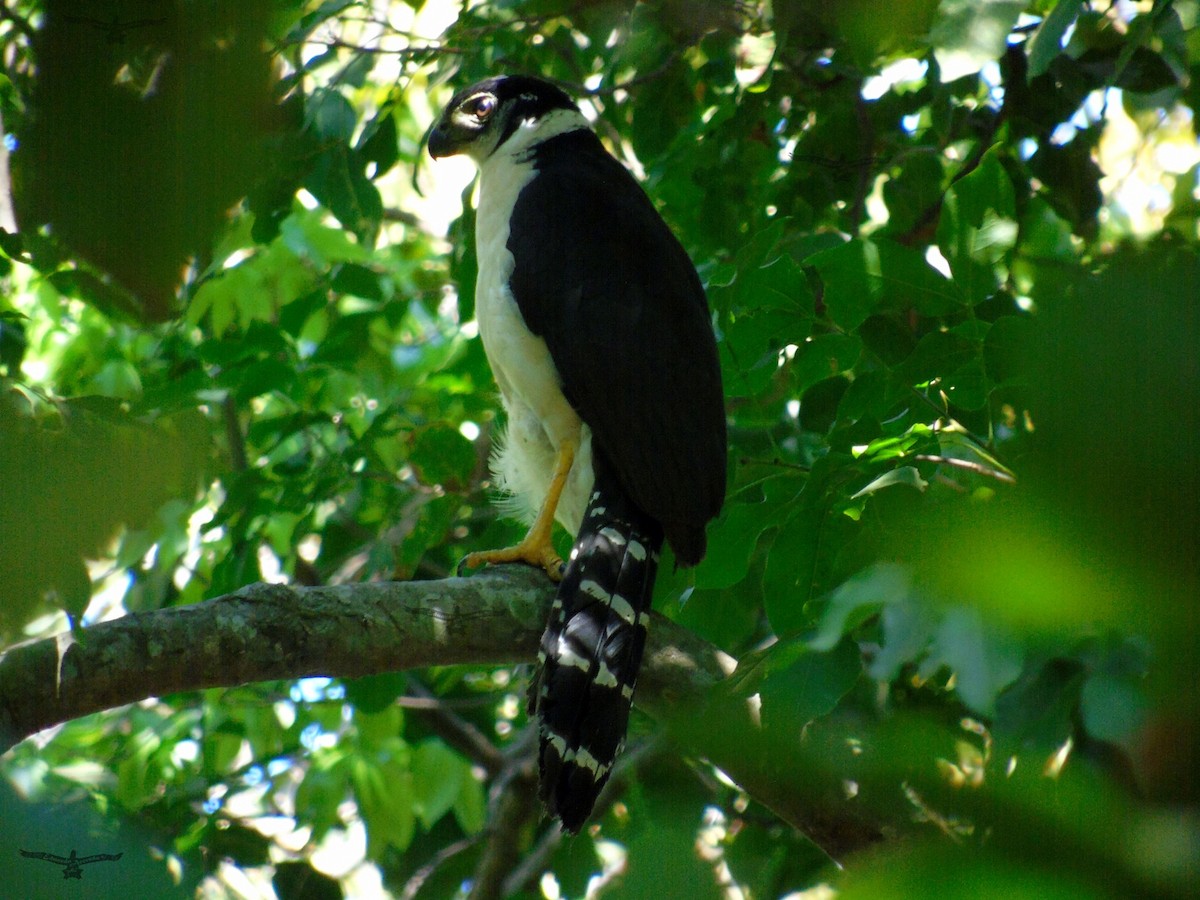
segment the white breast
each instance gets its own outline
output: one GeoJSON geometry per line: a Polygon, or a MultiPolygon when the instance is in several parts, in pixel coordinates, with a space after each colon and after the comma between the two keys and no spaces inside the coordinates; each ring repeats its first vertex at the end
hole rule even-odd
{"type": "Polygon", "coordinates": [[[508,414],[508,428],[491,463],[498,486],[514,495],[513,509],[531,520],[545,498],[558,447],[566,440],[575,440],[580,446],[569,482],[558,507],[557,518],[572,534],[578,529],[592,486],[590,434],[562,394],[560,379],[544,340],[529,331],[508,285],[515,263],[507,246],[511,213],[521,190],[537,175],[532,163],[526,159],[528,147],[547,136],[581,126],[582,117],[574,111],[561,111],[521,128],[482,165],[476,226],[478,269],[476,292],[476,316],[483,345],[508,414]]]}

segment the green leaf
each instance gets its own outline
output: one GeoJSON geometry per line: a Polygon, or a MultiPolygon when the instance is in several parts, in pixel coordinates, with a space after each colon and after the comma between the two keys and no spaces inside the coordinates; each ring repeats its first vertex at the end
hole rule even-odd
{"type": "Polygon", "coordinates": [[[981,360],[975,359],[941,379],[941,388],[952,406],[959,410],[980,411],[987,403],[992,384],[986,375],[981,360]]]}
{"type": "Polygon", "coordinates": [[[978,166],[955,184],[952,190],[958,202],[958,211],[966,225],[978,229],[983,228],[990,212],[1001,218],[1012,219],[1016,213],[1015,192],[1011,177],[1000,161],[1000,149],[992,146],[981,158],[978,166]]]}
{"type": "Polygon", "coordinates": [[[1080,708],[1083,726],[1092,737],[1121,746],[1135,753],[1148,712],[1147,676],[1150,667],[1145,648],[1138,641],[1113,635],[1108,638],[1089,643],[1084,652],[1090,671],[1081,691],[1080,708]]]}
{"type": "Polygon", "coordinates": [[[363,128],[356,150],[364,162],[373,163],[375,168],[371,176],[374,180],[389,172],[399,159],[399,138],[395,115],[391,105],[387,105],[380,110],[363,128]]]}
{"type": "Polygon", "coordinates": [[[1075,22],[1083,6],[1082,0],[1059,0],[1045,18],[1032,39],[1029,51],[1029,63],[1027,75],[1029,81],[1047,72],[1053,59],[1061,52],[1063,39],[1067,31],[1075,22]]]}
{"type": "Polygon", "coordinates": [[[318,216],[306,213],[289,215],[281,224],[279,244],[285,247],[298,257],[311,260],[314,265],[320,268],[330,267],[340,262],[354,262],[364,264],[370,262],[370,256],[366,250],[341,228],[331,227],[318,216]]]}
{"type": "Polygon", "coordinates": [[[838,247],[814,254],[806,261],[816,268],[824,285],[823,299],[830,318],[847,332],[856,329],[877,308],[882,296],[882,279],[881,264],[877,247],[873,243],[859,240],[850,240],[838,247]]]}
{"type": "Polygon", "coordinates": [[[899,171],[883,183],[883,197],[888,209],[888,233],[898,235],[908,233],[925,222],[930,214],[940,203],[945,190],[944,180],[945,176],[944,164],[940,155],[929,153],[911,154],[904,160],[899,171]]]}
{"type": "Polygon", "coordinates": [[[781,529],[771,546],[763,577],[763,598],[764,608],[774,631],[779,634],[794,634],[806,627],[805,605],[812,596],[816,575],[817,544],[826,515],[824,511],[806,507],[801,508],[781,529]]]}
{"type": "Polygon", "coordinates": [[[985,339],[983,349],[983,361],[988,378],[997,384],[1020,383],[1029,378],[1028,366],[1034,346],[1036,326],[1033,320],[1026,316],[1004,316],[994,322],[985,339]]]}
{"type": "Polygon", "coordinates": [[[1094,230],[1096,218],[1103,202],[1103,196],[1098,183],[1102,174],[1086,141],[1075,140],[1063,146],[1043,142],[1028,163],[1032,174],[1046,186],[1041,195],[1047,200],[1058,214],[1070,222],[1075,233],[1087,234],[1094,230]]]}
{"type": "Polygon", "coordinates": [[[834,549],[843,546],[855,526],[849,518],[833,511],[828,504],[832,501],[813,490],[811,475],[810,484],[806,487],[804,500],[780,530],[770,547],[763,576],[764,607],[773,630],[780,636],[798,634],[811,627],[813,615],[809,602],[825,590],[834,549]]]}
{"type": "MultiPolygon", "coordinates": [[[[862,672],[862,663],[857,643],[844,639],[828,652],[816,652],[808,645],[796,642],[794,647],[800,650],[794,662],[780,669],[773,667],[759,687],[762,722],[768,732],[782,733],[797,741],[804,726],[813,720],[829,714],[854,686],[862,672]]],[[[772,651],[792,655],[793,646],[780,645],[772,651]]]]}
{"type": "Polygon", "coordinates": [[[941,0],[938,17],[929,35],[944,83],[977,73],[986,64],[998,59],[1004,52],[1009,35],[1026,6],[1026,0],[941,0]]]}
{"type": "Polygon", "coordinates": [[[347,701],[353,705],[359,712],[371,715],[380,713],[392,707],[406,689],[407,677],[404,672],[391,672],[344,680],[347,701]]]}
{"type": "Polygon", "coordinates": [[[695,103],[695,97],[684,66],[676,64],[664,71],[659,69],[659,76],[648,82],[640,102],[634,106],[629,135],[634,147],[640,158],[654,158],[662,155],[667,148],[687,126],[695,103]]]}
{"type": "Polygon", "coordinates": [[[269,861],[271,844],[268,838],[255,829],[237,822],[222,821],[225,827],[217,827],[211,819],[203,843],[204,850],[213,854],[218,858],[236,859],[243,865],[248,867],[264,865],[269,861]]]}
{"type": "Polygon", "coordinates": [[[296,815],[298,822],[312,825],[314,839],[319,840],[332,828],[341,824],[338,807],[345,800],[348,787],[348,765],[343,756],[322,754],[311,761],[296,791],[295,800],[296,815]]]}
{"type": "Polygon", "coordinates": [[[415,795],[412,773],[393,760],[379,762],[361,757],[353,757],[349,764],[350,782],[359,808],[367,828],[367,854],[370,859],[381,859],[389,846],[404,851],[411,843],[415,830],[415,795]]]}
{"type": "Polygon", "coordinates": [[[16,233],[10,232],[3,228],[0,228],[0,253],[11,260],[21,259],[25,251],[23,237],[20,233],[16,233]]]}
{"type": "Polygon", "coordinates": [[[956,692],[966,706],[981,715],[990,716],[994,713],[996,697],[1019,676],[1022,668],[1022,651],[1012,637],[985,621],[977,611],[955,606],[947,611],[936,632],[930,655],[921,668],[922,676],[931,677],[942,664],[949,668],[956,676],[956,692]]]}
{"type": "Polygon", "coordinates": [[[1013,746],[1031,746],[1044,751],[1061,746],[1077,730],[1074,721],[1077,712],[1084,675],[1080,664],[1066,659],[1053,659],[1041,665],[1028,665],[1015,682],[1003,691],[997,699],[994,730],[998,738],[1013,746]]]}
{"type": "Polygon", "coordinates": [[[322,139],[335,142],[348,142],[352,136],[357,125],[357,116],[349,101],[337,90],[326,88],[318,88],[309,100],[306,112],[310,125],[322,139]]]}
{"type": "Polygon", "coordinates": [[[891,308],[903,310],[914,309],[923,316],[942,316],[958,311],[962,308],[962,296],[956,285],[935,269],[920,252],[893,242],[881,240],[877,242],[880,255],[880,276],[882,280],[882,302],[891,308]]]}
{"type": "Polygon", "coordinates": [[[882,307],[896,310],[915,309],[922,314],[932,316],[947,314],[961,308],[962,300],[957,286],[934,269],[921,253],[891,241],[865,241],[855,239],[835,248],[814,255],[807,260],[820,274],[824,287],[824,301],[830,318],[847,332],[856,329],[882,307]]]}
{"type": "Polygon", "coordinates": [[[334,214],[342,225],[357,236],[362,246],[371,246],[383,214],[383,204],[378,188],[365,175],[362,164],[343,143],[329,144],[317,159],[304,185],[318,200],[334,214]]]}
{"type": "Polygon", "coordinates": [[[923,384],[943,376],[975,361],[979,354],[979,347],[975,342],[964,339],[955,332],[935,331],[924,336],[910,357],[896,369],[896,374],[907,384],[923,384]]]}
{"type": "Polygon", "coordinates": [[[828,599],[816,633],[808,642],[811,648],[818,651],[827,651],[837,645],[844,635],[848,634],[864,621],[888,605],[904,604],[910,596],[910,577],[906,569],[892,564],[878,564],[860,572],[835,589],[828,599]]]}
{"type": "Polygon", "coordinates": [[[719,347],[723,360],[723,368],[726,374],[726,393],[733,396],[754,396],[762,391],[779,370],[781,353],[788,344],[798,344],[806,338],[811,329],[811,320],[781,309],[763,309],[740,315],[725,327],[724,339],[719,347]]]}
{"type": "Polygon", "coordinates": [[[976,304],[995,292],[998,279],[996,267],[1013,248],[1019,232],[1015,220],[1015,196],[1012,180],[997,158],[997,148],[991,148],[983,157],[978,167],[947,191],[937,229],[937,243],[950,267],[955,284],[969,303],[976,304]]]}
{"type": "Polygon", "coordinates": [[[913,664],[921,659],[933,637],[937,622],[934,612],[916,601],[907,593],[885,603],[880,612],[881,644],[879,650],[871,661],[867,670],[870,677],[882,682],[890,682],[899,676],[903,668],[913,664]]]}
{"type": "Polygon", "coordinates": [[[763,532],[779,523],[787,514],[787,505],[794,497],[799,487],[790,476],[778,475],[763,480],[758,486],[747,489],[745,497],[734,497],[727,501],[720,515],[709,527],[708,553],[695,570],[695,582],[697,586],[710,589],[721,589],[733,586],[745,577],[749,569],[751,557],[763,532]]]}
{"type": "Polygon", "coordinates": [[[331,285],[334,290],[368,300],[380,302],[386,299],[384,286],[380,274],[366,266],[347,262],[337,267],[331,285]]]}
{"type": "Polygon", "coordinates": [[[915,466],[904,466],[892,470],[874,479],[867,485],[852,495],[852,499],[858,499],[890,486],[897,485],[906,485],[923,492],[928,486],[928,482],[924,481],[915,466]]]}
{"type": "Polygon", "coordinates": [[[1118,70],[1114,86],[1135,93],[1150,93],[1178,86],[1179,77],[1161,55],[1146,47],[1137,47],[1118,70]]]}
{"type": "Polygon", "coordinates": [[[431,738],[418,745],[413,754],[412,767],[414,809],[423,827],[428,830],[459,802],[465,781],[472,780],[469,764],[437,738],[431,738]]]}
{"type": "Polygon", "coordinates": [[[470,484],[472,474],[478,464],[478,455],[472,442],[468,440],[455,428],[445,423],[436,423],[414,430],[409,439],[409,460],[422,484],[443,486],[447,491],[464,492],[470,484]]]}
{"type": "Polygon", "coordinates": [[[484,784],[469,770],[462,781],[460,792],[454,802],[453,809],[456,820],[460,828],[468,835],[475,835],[482,831],[486,823],[487,802],[484,784]]]}
{"type": "Polygon", "coordinates": [[[244,738],[243,728],[233,722],[226,721],[214,728],[206,729],[201,746],[205,774],[214,780],[219,780],[227,774],[230,766],[243,746],[244,738]]]}
{"type": "Polygon", "coordinates": [[[785,253],[762,265],[742,271],[734,283],[738,304],[745,309],[765,308],[786,310],[795,314],[802,322],[811,319],[813,312],[813,296],[803,269],[790,255],[785,253]]]}
{"type": "Polygon", "coordinates": [[[1121,893],[1107,888],[1104,874],[1084,871],[1080,864],[1051,866],[1041,864],[1037,857],[1042,848],[1028,848],[1024,857],[1007,855],[990,847],[981,848],[957,846],[940,833],[936,839],[914,840],[901,849],[893,847],[882,848],[872,865],[848,868],[834,879],[839,900],[905,900],[928,895],[930,885],[939,884],[938,896],[944,900],[972,900],[985,897],[1005,897],[1011,900],[1111,900],[1121,893]]]}
{"type": "Polygon", "coordinates": [[[790,369],[795,391],[801,394],[815,383],[851,370],[860,359],[862,352],[862,342],[856,335],[832,334],[815,335],[801,344],[791,362],[790,369]]]}

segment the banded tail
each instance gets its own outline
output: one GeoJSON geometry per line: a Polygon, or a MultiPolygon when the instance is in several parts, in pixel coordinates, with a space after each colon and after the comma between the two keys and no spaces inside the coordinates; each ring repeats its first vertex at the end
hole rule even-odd
{"type": "Polygon", "coordinates": [[[552,815],[559,817],[565,830],[577,833],[589,816],[624,741],[638,671],[640,666],[663,532],[661,526],[635,506],[598,458],[595,485],[556,597],[539,652],[539,674],[531,688],[531,712],[539,717],[540,797],[552,815]]]}

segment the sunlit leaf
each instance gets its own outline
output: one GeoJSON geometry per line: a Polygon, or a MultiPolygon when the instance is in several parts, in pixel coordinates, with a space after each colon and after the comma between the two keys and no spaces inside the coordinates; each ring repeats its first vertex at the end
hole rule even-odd
{"type": "Polygon", "coordinates": [[[1000,57],[1005,47],[1010,32],[1026,5],[1025,0],[941,0],[938,19],[929,33],[944,81],[952,81],[979,71],[985,64],[1000,57]]]}

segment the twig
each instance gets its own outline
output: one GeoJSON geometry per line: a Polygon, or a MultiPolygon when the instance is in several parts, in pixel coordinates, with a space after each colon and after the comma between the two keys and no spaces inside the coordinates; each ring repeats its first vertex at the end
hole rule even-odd
{"type": "Polygon", "coordinates": [[[613,95],[619,91],[627,91],[659,78],[663,76],[682,56],[687,47],[683,46],[676,46],[667,56],[661,64],[648,72],[633,77],[623,82],[604,87],[600,86],[593,89],[587,89],[581,85],[574,86],[578,93],[587,96],[613,95]]]}
{"type": "Polygon", "coordinates": [[[418,217],[414,214],[405,210],[388,207],[383,210],[383,220],[389,222],[396,222],[411,227],[419,227],[421,223],[418,217]]]}
{"type": "Polygon", "coordinates": [[[443,54],[463,54],[467,51],[453,47],[441,45],[427,45],[415,47],[387,48],[378,46],[360,45],[339,39],[319,40],[312,38],[294,42],[299,45],[313,45],[333,49],[342,49],[360,54],[393,55],[401,57],[443,54]]]}
{"type": "Polygon", "coordinates": [[[505,877],[514,869],[520,858],[522,839],[529,825],[541,814],[537,794],[537,769],[529,747],[521,759],[510,766],[494,787],[482,854],[473,877],[469,900],[499,900],[504,896],[505,877]]]}
{"type": "Polygon", "coordinates": [[[453,843],[441,849],[423,866],[418,869],[406,882],[399,896],[403,900],[415,900],[427,880],[446,862],[453,857],[473,847],[479,841],[479,836],[472,836],[453,843]]]}
{"type": "Polygon", "coordinates": [[[787,462],[777,457],[770,459],[757,459],[749,457],[739,457],[739,465],[751,465],[768,466],[786,468],[804,472],[811,472],[811,467],[803,464],[787,462]]]}
{"type": "Polygon", "coordinates": [[[233,472],[245,472],[248,467],[248,460],[246,452],[245,441],[238,415],[237,406],[231,393],[227,393],[222,403],[222,412],[230,454],[230,464],[233,472]]]}
{"type": "Polygon", "coordinates": [[[927,461],[964,469],[993,478],[1007,484],[1015,484],[1017,480],[1015,476],[1010,473],[994,469],[974,461],[953,457],[949,457],[927,454],[918,454],[914,458],[920,461],[927,461]]]}
{"type": "Polygon", "coordinates": [[[415,696],[400,696],[395,703],[403,708],[419,711],[425,711],[442,708],[451,709],[471,709],[494,705],[496,701],[494,697],[483,695],[485,696],[449,698],[433,696],[429,699],[415,696]]]}
{"type": "MultiPolygon", "coordinates": [[[[857,169],[857,182],[854,201],[849,210],[849,217],[853,226],[852,233],[859,234],[865,209],[865,203],[873,181],[872,177],[873,166],[863,165],[857,169]]],[[[866,103],[860,94],[856,94],[855,113],[865,149],[869,151],[874,144],[874,130],[872,120],[868,113],[866,103]]]]}
{"type": "Polygon", "coordinates": [[[473,725],[454,713],[420,682],[411,676],[408,680],[409,691],[417,699],[432,703],[420,712],[421,717],[432,730],[448,744],[485,769],[490,776],[497,776],[503,771],[506,763],[504,755],[473,725]]]}
{"type": "MultiPolygon", "coordinates": [[[[507,898],[520,894],[531,887],[544,871],[550,868],[550,860],[564,839],[564,831],[556,825],[552,825],[545,830],[537,844],[518,865],[514,866],[504,880],[502,896],[507,898]]],[[[598,815],[609,809],[629,787],[634,773],[644,764],[661,753],[666,743],[661,733],[652,738],[626,750],[618,759],[612,776],[597,800],[596,808],[598,815]]]]}

